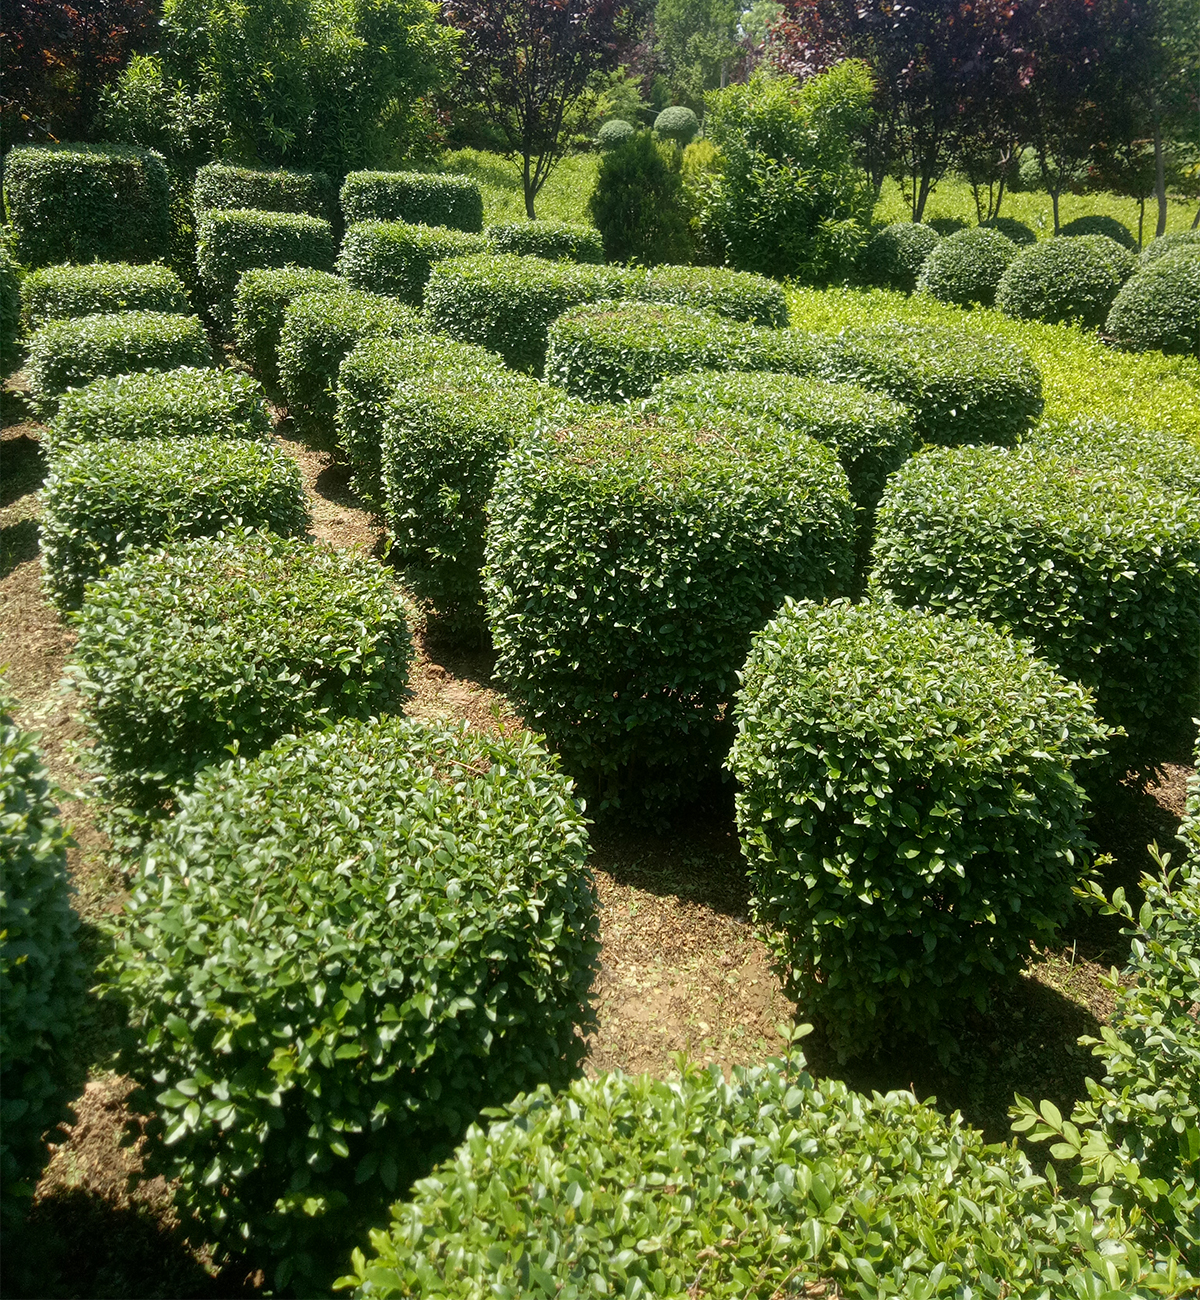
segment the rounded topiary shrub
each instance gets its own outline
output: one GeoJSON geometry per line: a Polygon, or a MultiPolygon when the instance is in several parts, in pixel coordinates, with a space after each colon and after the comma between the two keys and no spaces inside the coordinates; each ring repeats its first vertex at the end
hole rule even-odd
{"type": "Polygon", "coordinates": [[[20,333],[21,299],[21,270],[6,247],[0,247],[0,360],[7,364],[12,358],[15,344],[20,333]]]}
{"type": "Polygon", "coordinates": [[[164,544],[178,538],[211,536],[236,525],[267,528],[282,534],[302,534],[308,529],[309,513],[298,464],[274,444],[211,435],[183,438],[113,439],[73,444],[56,454],[41,492],[40,544],[45,587],[59,609],[76,608],[82,600],[86,583],[136,550],[164,544]]]}
{"type": "Polygon", "coordinates": [[[35,267],[71,262],[114,261],[145,262],[168,253],[171,232],[169,176],[162,156],[152,151],[117,145],[67,144],[15,146],[4,158],[3,185],[5,208],[15,236],[15,255],[23,264],[35,267]]]}
{"type": "Polygon", "coordinates": [[[22,314],[27,328],[36,328],[50,320],[133,310],[186,314],[191,308],[183,283],[173,271],[161,265],[134,265],[123,263],[94,263],[86,266],[65,265],[42,268],[27,275],[21,283],[22,314]]]}
{"type": "Polygon", "coordinates": [[[863,251],[860,262],[861,272],[869,284],[911,293],[916,287],[918,275],[926,259],[943,237],[929,224],[901,220],[889,225],[874,235],[863,251]]]}
{"type": "Polygon", "coordinates": [[[230,745],[249,758],[283,735],[320,728],[340,717],[366,718],[397,710],[404,699],[412,650],[407,606],[387,570],[374,560],[303,539],[233,530],[223,537],[183,541],[162,550],[136,552],[92,586],[77,621],[78,637],[69,671],[82,697],[105,792],[145,810],[191,782],[197,771],[228,756],[230,745]]]}
{"type": "Polygon", "coordinates": [[[1138,258],[1140,267],[1150,263],[1167,254],[1186,247],[1200,247],[1200,229],[1173,232],[1154,239],[1144,247],[1138,258]]]}
{"type": "Polygon", "coordinates": [[[233,209],[301,213],[327,220],[332,217],[334,209],[333,185],[329,176],[323,173],[279,169],[257,170],[214,162],[201,167],[196,173],[193,192],[193,205],[197,214],[216,209],[233,209]]]}
{"type": "Polygon", "coordinates": [[[205,775],[147,851],[127,905],[106,992],[121,999],[138,1034],[122,1064],[145,1086],[160,1119],[151,1131],[151,1168],[176,1181],[176,1203],[195,1213],[221,1241],[276,1262],[275,1283],[302,1295],[325,1294],[346,1248],[394,1195],[424,1173],[480,1112],[542,1082],[560,1088],[575,1074],[593,1018],[589,997],[599,945],[585,825],[555,762],[525,736],[497,739],[478,731],[391,717],[285,739],[252,762],[229,763],[205,775]]]}
{"type": "Polygon", "coordinates": [[[708,425],[667,415],[608,412],[545,423],[536,434],[517,444],[498,474],[490,507],[484,581],[498,677],[587,785],[588,795],[638,814],[656,815],[691,793],[718,768],[730,738],[726,713],[751,635],[787,595],[821,597],[842,591],[852,578],[854,519],[845,476],[831,450],[805,437],[728,413],[708,425]]]}
{"type": "Polygon", "coordinates": [[[1092,454],[1084,443],[1073,456],[1036,446],[1013,450],[979,447],[933,450],[913,459],[891,479],[878,511],[873,585],[904,605],[984,618],[1028,637],[1057,669],[1094,690],[1100,716],[1129,735],[1110,746],[1119,775],[1129,766],[1158,760],[1176,730],[1200,711],[1200,520],[1193,497],[1172,492],[1106,457],[1092,454]]]}
{"type": "Polygon", "coordinates": [[[841,1055],[865,1053],[887,1039],[914,1034],[949,1048],[952,1023],[969,1007],[987,1008],[994,990],[1028,963],[1034,942],[1048,942],[1074,907],[1073,888],[1087,872],[1086,801],[1076,771],[1100,750],[1107,736],[1087,692],[1035,657],[1032,647],[976,619],[923,614],[892,605],[789,604],[753,641],[734,711],[738,729],[728,766],[738,781],[737,822],[749,869],[755,917],[767,932],[778,965],[801,1004],[820,1013],[841,1055]]]}
{"type": "Polygon", "coordinates": [[[277,349],[285,312],[291,302],[302,294],[337,291],[346,288],[345,282],[332,273],[303,267],[292,266],[280,268],[253,268],[243,272],[238,281],[233,300],[233,338],[237,355],[251,366],[260,377],[269,382],[277,382],[277,349]]]}
{"type": "Polygon", "coordinates": [[[1018,252],[1016,244],[997,230],[975,227],[957,231],[934,246],[922,266],[917,281],[917,291],[929,294],[943,302],[966,306],[991,304],[1002,276],[1018,252]]]}
{"type": "Polygon", "coordinates": [[[363,221],[400,222],[431,227],[445,227],[475,234],[483,230],[483,197],[478,182],[461,175],[406,172],[361,171],[348,173],[341,189],[341,206],[347,226],[363,221]]]}
{"type": "Polygon", "coordinates": [[[981,228],[996,230],[1008,238],[1015,244],[1022,247],[1034,244],[1037,240],[1036,232],[1027,224],[1014,218],[1006,217],[996,217],[980,223],[981,228]]]}
{"type": "Polygon", "coordinates": [[[139,372],[210,366],[212,357],[208,338],[198,317],[154,312],[105,313],[48,322],[31,335],[27,349],[26,373],[35,407],[43,415],[54,414],[60,396],[70,388],[80,387],[97,378],[139,372]]]}
{"type": "Polygon", "coordinates": [[[1077,218],[1060,227],[1059,236],[1071,238],[1086,236],[1102,236],[1112,240],[1131,253],[1138,253],[1138,242],[1128,228],[1118,220],[1110,216],[1094,214],[1077,218]]]}
{"type": "Polygon", "coordinates": [[[1184,245],[1138,268],[1117,294],[1105,324],[1105,333],[1123,347],[1133,351],[1161,350],[1165,353],[1200,356],[1200,248],[1184,245]]]}
{"type": "Polygon", "coordinates": [[[9,715],[7,702],[0,696],[0,961],[0,1188],[0,1221],[6,1236],[6,1249],[16,1249],[13,1237],[31,1201],[34,1186],[49,1157],[43,1136],[73,1117],[67,1107],[85,1081],[69,1063],[85,985],[85,968],[78,949],[78,919],[71,905],[67,853],[71,841],[60,820],[48,774],[36,750],[36,737],[19,729],[9,715]]]}
{"type": "Polygon", "coordinates": [[[996,293],[996,306],[1012,317],[1051,323],[1075,321],[1090,329],[1102,325],[1120,288],[1133,271],[1136,262],[1132,254],[1104,235],[1084,235],[1068,239],[1061,237],[1042,241],[1022,250],[1003,275],[996,293]]]}
{"type": "Polygon", "coordinates": [[[634,126],[623,119],[613,119],[601,125],[596,138],[596,143],[602,151],[610,151],[619,147],[627,141],[635,132],[634,126]]]}
{"type": "Polygon", "coordinates": [[[603,299],[625,297],[630,277],[621,269],[510,255],[487,254],[449,260],[434,267],[425,294],[425,312],[430,328],[499,353],[511,368],[540,375],[544,371],[548,328],[555,319],[570,307],[603,299]]]}
{"type": "Polygon", "coordinates": [[[782,287],[776,282],[764,276],[715,267],[659,266],[631,278],[628,296],[643,300],[668,303],[705,310],[739,321],[762,326],[783,327],[788,324],[787,302],[782,287]]]}
{"type": "Polygon", "coordinates": [[[485,232],[488,249],[493,253],[532,256],[553,261],[566,260],[581,263],[602,264],[604,260],[603,246],[598,230],[587,225],[539,220],[514,222],[490,225],[485,232]]]}
{"type": "Polygon", "coordinates": [[[232,370],[182,368],[177,370],[148,372],[99,379],[64,394],[59,401],[57,414],[42,437],[43,446],[52,453],[67,444],[112,439],[180,438],[200,435],[265,440],[271,431],[271,417],[261,385],[249,376],[232,370]]]}
{"type": "Polygon", "coordinates": [[[660,136],[674,141],[682,146],[687,146],[699,131],[699,121],[694,111],[686,106],[671,106],[658,113],[654,123],[654,131],[660,136]]]}
{"type": "Polygon", "coordinates": [[[346,232],[338,261],[338,271],[352,287],[391,295],[417,309],[421,307],[432,267],[441,260],[482,252],[486,246],[483,236],[440,227],[425,226],[398,221],[367,221],[352,225],[346,232]]]}
{"type": "Polygon", "coordinates": [[[331,438],[337,403],[336,392],[338,368],[349,350],[363,338],[381,335],[397,336],[421,332],[421,319],[413,309],[391,297],[343,288],[337,291],[301,294],[286,307],[277,354],[277,368],[290,413],[304,432],[313,437],[331,438]]]}

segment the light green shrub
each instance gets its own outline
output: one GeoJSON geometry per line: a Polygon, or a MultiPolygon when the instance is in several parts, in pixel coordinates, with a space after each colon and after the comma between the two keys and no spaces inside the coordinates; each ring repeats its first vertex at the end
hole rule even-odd
{"type": "Polygon", "coordinates": [[[278,382],[277,353],[280,333],[287,308],[300,294],[337,291],[346,288],[344,281],[330,272],[292,266],[279,268],[252,268],[242,273],[238,280],[233,302],[233,338],[238,357],[249,363],[256,374],[265,381],[278,382]]]}
{"type": "Polygon", "coordinates": [[[429,227],[446,227],[472,233],[483,231],[483,198],[478,182],[463,175],[407,172],[361,171],[347,174],[341,190],[341,206],[347,226],[362,222],[401,222],[429,227]]]}
{"type": "Polygon", "coordinates": [[[1184,245],[1140,267],[1116,295],[1104,331],[1121,346],[1134,351],[1157,349],[1169,354],[1200,356],[1200,248],[1184,245]]]}
{"type": "Polygon", "coordinates": [[[36,328],[50,320],[134,310],[187,314],[191,308],[183,283],[173,271],[161,265],[138,266],[125,263],[94,263],[83,266],[62,265],[42,268],[27,275],[21,283],[22,315],[27,328],[36,328]]]}
{"type": "Polygon", "coordinates": [[[349,226],[338,259],[338,271],[351,287],[390,295],[415,308],[421,307],[432,267],[442,260],[482,252],[485,246],[483,236],[437,227],[413,225],[400,221],[365,221],[349,226]]]}
{"type": "Polygon", "coordinates": [[[601,126],[598,132],[596,143],[601,150],[606,152],[618,148],[628,140],[635,132],[634,125],[622,119],[612,119],[601,126]]]}
{"type": "Polygon", "coordinates": [[[213,209],[232,209],[299,213],[329,221],[334,212],[334,193],[331,178],[323,173],[280,169],[258,170],[213,162],[200,168],[196,173],[193,192],[194,209],[198,216],[213,209]]]}
{"type": "Polygon", "coordinates": [[[1133,255],[1104,235],[1083,235],[1072,238],[1056,238],[1043,241],[1022,250],[1005,272],[996,291],[996,307],[1012,317],[1052,323],[1078,321],[1084,328],[1096,328],[1102,325],[1122,284],[1130,277],[1136,264],[1133,255]]]}
{"type": "Polygon", "coordinates": [[[1200,230],[1187,230],[1168,233],[1149,242],[1138,256],[1139,265],[1143,266],[1170,252],[1174,252],[1180,248],[1200,245],[1200,230]]]}
{"type": "Polygon", "coordinates": [[[713,267],[657,266],[631,281],[628,297],[649,301],[667,303],[709,311],[739,321],[763,326],[782,327],[788,324],[786,298],[779,284],[763,276],[713,267]]]}

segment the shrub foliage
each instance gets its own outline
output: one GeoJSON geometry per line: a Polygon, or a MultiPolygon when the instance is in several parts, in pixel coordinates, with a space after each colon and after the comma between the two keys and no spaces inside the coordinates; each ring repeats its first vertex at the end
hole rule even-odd
{"type": "Polygon", "coordinates": [[[923,263],[917,281],[917,289],[945,302],[962,306],[991,305],[1003,275],[1018,252],[1016,245],[998,230],[972,226],[954,233],[934,246],[923,263]]]}
{"type": "Polygon", "coordinates": [[[201,167],[196,174],[193,192],[194,209],[198,213],[216,209],[232,209],[300,213],[327,220],[332,217],[334,208],[332,181],[325,173],[285,170],[257,170],[214,162],[201,167]]]}
{"type": "Polygon", "coordinates": [[[629,297],[706,310],[739,321],[762,326],[782,327],[788,324],[787,302],[781,286],[767,277],[722,268],[706,267],[658,266],[632,279],[629,297]]]}
{"type": "Polygon", "coordinates": [[[1077,218],[1061,227],[1060,236],[1072,238],[1100,236],[1112,240],[1131,253],[1138,252],[1138,242],[1128,228],[1122,222],[1110,216],[1101,214],[1092,214],[1077,218]]]}
{"type": "Polygon", "coordinates": [[[860,269],[868,283],[911,293],[915,288],[922,265],[942,238],[937,231],[927,224],[908,221],[892,223],[876,233],[864,249],[860,262],[860,269]]]}
{"type": "Polygon", "coordinates": [[[93,263],[85,266],[62,265],[39,269],[26,276],[21,283],[22,314],[27,328],[35,328],[51,320],[133,310],[186,314],[191,308],[183,283],[173,271],[161,265],[137,266],[125,263],[93,263]]]}
{"type": "Polygon", "coordinates": [[[361,222],[401,222],[431,227],[445,227],[475,234],[483,230],[483,197],[477,182],[462,175],[406,172],[360,171],[347,174],[341,190],[341,206],[347,226],[361,222]]]}
{"type": "Polygon", "coordinates": [[[443,260],[481,252],[485,247],[483,236],[445,228],[411,224],[401,221],[363,221],[350,226],[346,233],[338,261],[338,271],[352,287],[391,295],[416,308],[421,308],[432,266],[443,260]]]}
{"type": "Polygon", "coordinates": [[[344,281],[332,273],[303,267],[290,266],[279,268],[253,268],[241,273],[233,299],[233,339],[238,356],[250,364],[256,374],[268,382],[278,381],[277,352],[284,316],[290,303],[302,294],[337,291],[346,287],[344,281]]]}
{"type": "Polygon", "coordinates": [[[1200,356],[1200,248],[1185,245],[1160,256],[1139,268],[1117,294],[1106,322],[1105,332],[1123,347],[1133,351],[1156,349],[1169,354],[1200,356]]]}
{"type": "Polygon", "coordinates": [[[996,291],[996,305],[1005,313],[1017,318],[1055,323],[1075,321],[1090,329],[1102,325],[1121,286],[1134,270],[1135,257],[1105,235],[1084,235],[1068,238],[1058,238],[1042,241],[1022,250],[1005,272],[996,291]]]}
{"type": "Polygon", "coordinates": [[[596,229],[588,225],[540,220],[536,221],[518,221],[487,226],[485,234],[489,251],[496,254],[512,254],[537,257],[551,261],[564,260],[581,263],[600,264],[604,262],[603,244],[596,229]]]}
{"type": "Polygon", "coordinates": [[[297,266],[329,271],[333,270],[334,252],[332,229],[328,221],[302,213],[260,211],[249,209],[217,209],[201,213],[197,220],[197,266],[201,282],[213,300],[224,323],[229,325],[233,296],[242,273],[252,268],[297,266]]]}

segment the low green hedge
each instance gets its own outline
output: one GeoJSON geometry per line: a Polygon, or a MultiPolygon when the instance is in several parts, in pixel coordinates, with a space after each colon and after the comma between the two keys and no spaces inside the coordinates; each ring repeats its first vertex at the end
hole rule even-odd
{"type": "Polygon", "coordinates": [[[46,323],[29,337],[26,370],[35,407],[44,417],[56,411],[59,398],[67,389],[81,386],[97,378],[138,372],[210,366],[212,358],[209,342],[201,322],[195,316],[150,312],[104,313],[46,323]]]}
{"type": "Polygon", "coordinates": [[[233,300],[233,338],[237,355],[250,364],[255,373],[268,382],[278,382],[277,355],[280,333],[287,308],[293,300],[303,294],[338,291],[346,288],[344,281],[332,273],[303,267],[290,266],[279,268],[253,268],[243,272],[238,281],[233,300]]]}
{"type": "Polygon", "coordinates": [[[461,175],[408,172],[358,171],[347,175],[341,189],[341,206],[347,226],[362,222],[401,222],[429,227],[444,227],[477,234],[483,230],[483,197],[478,182],[461,175]]]}
{"type": "Polygon", "coordinates": [[[322,173],[285,170],[258,170],[214,162],[201,167],[196,173],[193,192],[193,206],[198,217],[207,211],[232,209],[301,213],[328,220],[334,215],[334,190],[330,177],[322,173]]]}
{"type": "Polygon", "coordinates": [[[407,606],[388,572],[375,560],[304,539],[232,530],[225,536],[181,541],[164,550],[136,552],[90,587],[77,621],[78,636],[69,671],[82,698],[104,793],[136,810],[151,810],[172,792],[187,787],[200,769],[227,758],[232,745],[241,756],[252,757],[283,735],[320,728],[341,717],[365,718],[396,710],[404,699],[412,650],[407,606]]]}
{"type": "Polygon", "coordinates": [[[48,775],[36,749],[36,737],[21,730],[9,716],[7,700],[0,696],[0,895],[0,1114],[0,1221],[6,1236],[6,1249],[15,1249],[14,1238],[31,1203],[33,1189],[50,1155],[42,1137],[73,1117],[67,1106],[84,1084],[68,1064],[85,987],[85,968],[78,949],[78,919],[72,906],[66,851],[72,842],[61,823],[48,775]]]}
{"type": "Polygon", "coordinates": [[[940,301],[964,306],[991,305],[1002,277],[1018,252],[1016,244],[997,230],[973,226],[954,233],[934,246],[922,265],[917,282],[917,291],[929,294],[940,301]]]}
{"type": "Polygon", "coordinates": [[[425,293],[425,312],[431,328],[499,353],[510,368],[540,375],[544,372],[548,328],[559,315],[578,304],[625,296],[628,277],[621,269],[568,263],[511,255],[488,254],[450,260],[434,267],[425,293]]]}
{"type": "Polygon", "coordinates": [[[1066,458],[1143,479],[1171,493],[1189,495],[1200,504],[1200,441],[1165,429],[1141,426],[1112,416],[1085,416],[1072,419],[1043,419],[1026,437],[1024,445],[1049,450],[1066,458]]]}
{"type": "Polygon", "coordinates": [[[678,416],[613,411],[547,422],[515,447],[497,476],[489,514],[484,582],[498,678],[602,804],[653,816],[672,806],[718,769],[729,739],[726,713],[751,635],[787,595],[822,597],[842,591],[852,579],[854,516],[844,473],[831,450],[805,437],[728,412],[709,426],[678,416]]]}
{"type": "Polygon", "coordinates": [[[388,296],[343,288],[335,291],[302,293],[285,308],[277,353],[277,368],[290,413],[305,434],[319,438],[331,438],[337,407],[336,389],[339,365],[352,347],[364,338],[381,335],[400,336],[421,332],[421,318],[410,308],[388,296]]]}
{"type": "Polygon", "coordinates": [[[45,587],[59,609],[78,608],[87,583],[137,550],[167,544],[178,538],[212,536],[224,529],[240,525],[270,529],[283,534],[304,534],[309,525],[309,511],[297,462],[272,444],[210,435],[183,438],[111,439],[70,445],[55,455],[41,493],[40,541],[45,587]]]}
{"type": "Polygon", "coordinates": [[[199,1217],[219,1240],[276,1266],[273,1283],[302,1295],[326,1294],[344,1247],[459,1136],[478,1113],[542,1082],[561,1087],[574,1074],[594,1019],[588,997],[600,944],[584,822],[555,763],[525,736],[495,739],[482,732],[395,718],[284,739],[253,762],[234,762],[205,775],[146,853],[118,937],[107,994],[121,999],[136,1033],[121,1061],[153,1097],[149,1170],[173,1180],[176,1203],[199,1217]]]}
{"type": "Polygon", "coordinates": [[[664,265],[653,267],[642,274],[633,276],[628,296],[649,301],[667,303],[709,311],[735,320],[763,326],[782,327],[788,324],[787,302],[782,287],[767,277],[721,268],[664,265]]]}
{"type": "Polygon", "coordinates": [[[1143,249],[1138,258],[1139,265],[1143,266],[1156,260],[1165,254],[1176,251],[1181,248],[1200,246],[1200,229],[1171,232],[1154,239],[1143,249]]]}
{"type": "Polygon", "coordinates": [[[602,264],[604,260],[603,245],[598,231],[590,225],[538,220],[540,221],[518,221],[489,225],[485,232],[488,251],[494,254],[511,254],[537,257],[551,261],[564,260],[580,263],[602,264]]]}
{"type": "Polygon", "coordinates": [[[874,235],[863,251],[859,268],[864,279],[870,284],[911,293],[915,290],[920,270],[926,259],[941,240],[941,235],[927,224],[901,220],[889,225],[874,235]]]}
{"type": "Polygon", "coordinates": [[[1060,228],[1059,236],[1071,238],[1101,236],[1112,240],[1128,251],[1135,254],[1138,252],[1138,242],[1128,228],[1118,220],[1110,216],[1098,214],[1093,214],[1076,218],[1060,228]]]}
{"type": "Polygon", "coordinates": [[[753,642],[735,708],[738,733],[728,764],[739,784],[737,818],[758,921],[766,928],[778,967],[802,1004],[821,1013],[840,1056],[853,1056],[909,1034],[951,1050],[955,1024],[970,1006],[983,1010],[1072,913],[1073,888],[1087,871],[1086,800],[1075,769],[1103,750],[1108,729],[1096,719],[1089,694],[1035,657],[1032,647],[976,619],[920,614],[896,605],[788,604],[753,642]]]}
{"type": "Polygon", "coordinates": [[[124,263],[94,263],[86,266],[62,265],[42,268],[27,275],[21,283],[22,314],[27,329],[36,328],[50,320],[133,310],[185,314],[191,309],[184,284],[172,270],[160,265],[135,265],[124,263]]]}
{"type": "Polygon", "coordinates": [[[229,370],[183,368],[175,370],[146,372],[95,380],[60,397],[57,414],[42,436],[43,447],[52,454],[68,444],[115,439],[160,439],[207,435],[220,437],[265,440],[271,431],[271,418],[261,386],[248,375],[229,370]]]}
{"type": "Polygon", "coordinates": [[[6,247],[0,246],[0,361],[7,365],[13,358],[16,343],[21,331],[21,270],[6,247]]]}
{"type": "Polygon", "coordinates": [[[169,176],[162,156],[152,151],[119,145],[43,144],[16,146],[5,155],[3,171],[4,205],[15,236],[14,254],[22,264],[33,267],[65,263],[148,261],[167,254],[171,237],[169,176]]]}
{"type": "Polygon", "coordinates": [[[1105,333],[1123,347],[1132,351],[1160,350],[1169,354],[1200,356],[1200,248],[1185,244],[1138,268],[1116,296],[1105,325],[1105,333]]]}
{"type": "Polygon", "coordinates": [[[1015,318],[1055,323],[1075,321],[1087,328],[1101,327],[1122,284],[1130,277],[1136,264],[1133,255],[1104,235],[1083,235],[1072,238],[1052,238],[1023,249],[1005,272],[996,290],[996,307],[1015,318]]]}
{"type": "Polygon", "coordinates": [[[365,221],[350,226],[345,235],[338,261],[338,271],[351,286],[392,295],[415,308],[421,307],[432,268],[440,261],[482,252],[484,247],[483,236],[444,228],[409,224],[401,221],[365,221]]]}
{"type": "Polygon", "coordinates": [[[1100,716],[1129,735],[1111,746],[1118,775],[1129,765],[1158,761],[1174,732],[1200,711],[1200,518],[1193,497],[1171,491],[1081,447],[1073,457],[1035,446],[1013,450],[979,447],[933,450],[913,459],[891,479],[878,513],[873,583],[902,604],[967,616],[975,614],[1030,638],[1065,675],[1094,689],[1100,716]]]}

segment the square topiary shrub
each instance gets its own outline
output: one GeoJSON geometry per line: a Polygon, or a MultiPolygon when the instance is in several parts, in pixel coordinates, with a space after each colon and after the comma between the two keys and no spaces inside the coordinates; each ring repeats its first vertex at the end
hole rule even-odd
{"type": "Polygon", "coordinates": [[[600,264],[604,262],[603,244],[599,232],[591,225],[539,220],[499,223],[488,226],[485,232],[488,249],[491,253],[533,256],[552,261],[565,260],[578,263],[600,264]]]}
{"type": "Polygon", "coordinates": [[[281,169],[259,170],[214,162],[201,167],[196,173],[193,191],[193,205],[197,216],[214,209],[243,209],[307,214],[330,221],[335,211],[333,182],[323,173],[281,169]]]}
{"type": "Polygon", "coordinates": [[[785,327],[789,322],[785,295],[779,283],[764,276],[717,267],[694,267],[665,265],[652,267],[636,278],[629,296],[650,301],[667,303],[704,310],[750,324],[772,327],[785,327]]]}
{"type": "Polygon", "coordinates": [[[25,276],[21,283],[22,316],[26,329],[34,329],[51,320],[125,311],[151,311],[187,315],[191,308],[186,289],[177,275],[166,266],[100,262],[82,266],[64,265],[41,268],[25,276]]]}
{"type": "Polygon", "coordinates": [[[287,308],[300,294],[339,291],[347,287],[344,281],[334,273],[303,267],[289,266],[280,268],[252,268],[242,273],[237,283],[232,308],[234,345],[239,357],[246,362],[264,382],[278,382],[277,353],[280,333],[287,308]]]}
{"type": "Polygon", "coordinates": [[[432,227],[398,221],[364,221],[350,226],[345,235],[338,261],[338,271],[352,287],[391,295],[417,309],[421,308],[432,268],[440,261],[480,252],[484,246],[483,237],[442,227],[432,227]]]}
{"type": "Polygon", "coordinates": [[[478,183],[466,176],[412,172],[359,171],[347,174],[341,189],[341,206],[347,226],[362,222],[401,222],[431,227],[446,227],[470,233],[483,231],[483,197],[478,183]]]}

